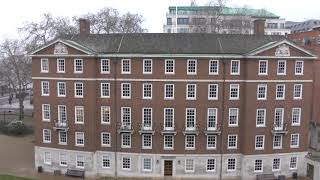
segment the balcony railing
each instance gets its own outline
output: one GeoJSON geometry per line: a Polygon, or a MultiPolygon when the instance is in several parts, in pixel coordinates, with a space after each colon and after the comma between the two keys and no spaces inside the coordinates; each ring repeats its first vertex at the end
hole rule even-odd
{"type": "Polygon", "coordinates": [[[199,134],[198,130],[198,126],[199,125],[195,124],[191,127],[185,127],[185,128],[183,132],[184,135],[193,134],[198,135],[199,134]]]}
{"type": "Polygon", "coordinates": [[[131,133],[132,134],[133,133],[133,129],[131,125],[126,125],[122,124],[122,126],[121,124],[118,130],[118,133],[131,133]]]}
{"type": "Polygon", "coordinates": [[[143,123],[142,122],[141,127],[139,131],[140,135],[143,134],[152,134],[153,135],[155,131],[153,129],[152,124],[147,123],[143,123]]]}
{"type": "Polygon", "coordinates": [[[287,124],[274,124],[271,132],[273,132],[271,133],[275,135],[282,134],[287,134],[288,132],[287,128],[287,124]]]}
{"type": "Polygon", "coordinates": [[[58,120],[54,121],[54,128],[53,126],[54,130],[61,130],[68,131],[69,127],[68,126],[68,121],[67,120],[63,121],[58,120]]]}
{"type": "Polygon", "coordinates": [[[206,136],[207,135],[214,134],[216,135],[220,135],[221,133],[221,127],[216,125],[215,127],[206,127],[204,132],[206,136]]]}

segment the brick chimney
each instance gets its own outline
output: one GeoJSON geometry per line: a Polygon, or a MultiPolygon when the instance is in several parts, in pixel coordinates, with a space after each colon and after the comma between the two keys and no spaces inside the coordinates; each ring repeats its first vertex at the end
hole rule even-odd
{"type": "Polygon", "coordinates": [[[255,20],[254,21],[254,34],[259,35],[264,35],[265,33],[265,19],[257,19],[255,20]]]}
{"type": "Polygon", "coordinates": [[[79,20],[79,34],[82,35],[89,35],[90,33],[90,24],[89,20],[81,18],[79,20]]]}

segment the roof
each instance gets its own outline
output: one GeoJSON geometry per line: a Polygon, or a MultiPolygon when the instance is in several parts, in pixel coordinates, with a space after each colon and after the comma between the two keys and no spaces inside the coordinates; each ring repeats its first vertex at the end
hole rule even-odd
{"type": "MultiPolygon", "coordinates": [[[[241,14],[242,15],[246,15],[261,18],[278,18],[280,17],[274,14],[264,9],[260,9],[244,8],[238,8],[226,7],[222,7],[222,14],[225,15],[237,15],[241,14]]],[[[217,6],[177,6],[178,11],[188,11],[193,12],[206,10],[211,9],[220,8],[217,6]]],[[[169,6],[169,11],[172,10],[176,11],[176,6],[169,6]]]]}
{"type": "Polygon", "coordinates": [[[119,53],[126,54],[124,53],[159,54],[237,54],[242,55],[268,43],[278,42],[285,39],[285,36],[249,35],[231,34],[185,33],[136,33],[132,34],[92,34],[85,36],[78,35],[68,36],[57,38],[64,40],[77,46],[86,48],[94,53],[102,54],[119,53]]]}

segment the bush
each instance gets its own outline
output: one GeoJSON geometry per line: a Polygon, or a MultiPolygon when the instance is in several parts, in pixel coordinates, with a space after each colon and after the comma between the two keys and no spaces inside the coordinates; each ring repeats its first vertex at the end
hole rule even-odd
{"type": "Polygon", "coordinates": [[[9,123],[0,123],[0,131],[3,133],[8,135],[12,135],[16,136],[29,134],[33,132],[32,128],[31,127],[27,127],[22,121],[13,121],[9,123]]]}

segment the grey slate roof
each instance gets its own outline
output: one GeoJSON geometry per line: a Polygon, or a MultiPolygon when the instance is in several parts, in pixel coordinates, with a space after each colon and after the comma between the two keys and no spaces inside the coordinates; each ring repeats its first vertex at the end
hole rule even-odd
{"type": "Polygon", "coordinates": [[[250,35],[228,34],[215,34],[185,33],[181,34],[163,33],[139,33],[135,34],[92,34],[85,36],[76,35],[61,37],[61,39],[67,40],[70,42],[74,42],[90,49],[94,52],[107,54],[112,53],[125,53],[158,54],[244,54],[252,50],[271,42],[276,42],[286,39],[282,36],[266,36],[250,35]]]}

